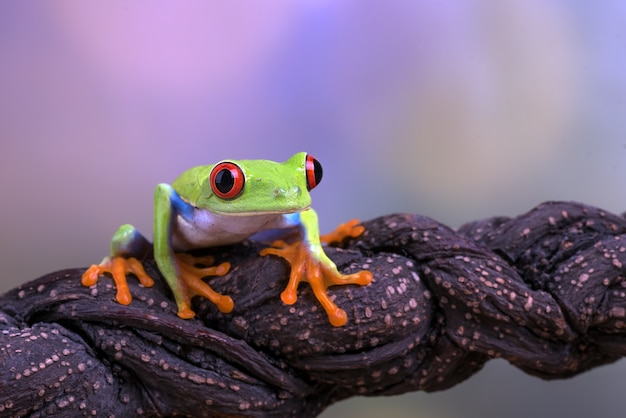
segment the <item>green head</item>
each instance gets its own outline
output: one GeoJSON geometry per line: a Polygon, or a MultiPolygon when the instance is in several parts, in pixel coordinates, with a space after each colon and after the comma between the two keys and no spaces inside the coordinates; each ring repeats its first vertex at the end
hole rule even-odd
{"type": "Polygon", "coordinates": [[[310,207],[311,201],[309,192],[322,180],[322,167],[316,159],[302,151],[294,155],[286,161],[281,163],[267,160],[225,160],[212,165],[195,167],[182,174],[172,185],[181,197],[197,207],[208,209],[213,212],[236,216],[272,213],[289,213],[302,211],[310,207]]]}

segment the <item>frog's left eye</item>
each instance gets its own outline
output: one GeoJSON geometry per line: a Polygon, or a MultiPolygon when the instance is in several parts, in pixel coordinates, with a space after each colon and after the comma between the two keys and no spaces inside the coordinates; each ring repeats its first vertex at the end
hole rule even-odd
{"type": "Polygon", "coordinates": [[[306,158],[305,165],[307,185],[307,188],[309,191],[316,187],[321,181],[323,173],[322,167],[319,161],[310,155],[307,155],[306,158]]]}
{"type": "Polygon", "coordinates": [[[228,200],[236,198],[242,191],[244,186],[245,180],[244,174],[241,168],[237,165],[231,162],[220,162],[212,170],[209,177],[210,185],[213,192],[220,198],[228,200]]]}

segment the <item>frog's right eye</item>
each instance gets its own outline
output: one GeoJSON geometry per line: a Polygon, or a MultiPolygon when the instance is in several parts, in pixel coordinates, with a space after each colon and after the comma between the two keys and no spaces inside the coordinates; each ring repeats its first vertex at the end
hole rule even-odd
{"type": "Polygon", "coordinates": [[[237,164],[230,162],[222,162],[215,165],[210,174],[209,179],[211,188],[214,194],[220,198],[228,200],[236,198],[243,190],[245,179],[243,171],[237,164]]]}
{"type": "Polygon", "coordinates": [[[305,161],[306,180],[307,188],[309,191],[316,187],[322,180],[323,172],[322,167],[319,161],[310,155],[307,155],[305,161]]]}

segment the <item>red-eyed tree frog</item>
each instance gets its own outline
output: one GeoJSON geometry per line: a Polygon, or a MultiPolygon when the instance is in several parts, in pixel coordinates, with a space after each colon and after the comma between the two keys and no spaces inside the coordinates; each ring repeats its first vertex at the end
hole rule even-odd
{"type": "MultiPolygon", "coordinates": [[[[291,265],[290,279],[280,298],[285,304],[294,304],[297,299],[296,291],[300,282],[305,281],[309,283],[316,297],[325,310],[332,325],[341,326],[347,322],[347,314],[328,297],[327,290],[328,286],[349,284],[368,285],[372,280],[372,273],[365,270],[345,275],[340,273],[335,265],[324,252],[322,242],[340,241],[347,236],[357,237],[365,230],[354,220],[340,226],[336,232],[320,237],[317,214],[311,207],[310,191],[319,184],[322,178],[322,165],[311,156],[301,151],[282,163],[265,160],[225,160],[212,165],[194,167],[180,175],[171,185],[163,183],[156,187],[154,197],[154,226],[152,250],[158,267],[172,290],[178,309],[178,316],[185,319],[195,317],[191,307],[191,297],[199,295],[212,301],[222,313],[230,313],[235,305],[229,296],[218,293],[200,279],[213,275],[226,275],[231,265],[227,262],[211,267],[196,267],[197,263],[212,265],[212,259],[194,257],[183,252],[194,249],[238,243],[262,231],[278,229],[298,230],[301,236],[294,242],[276,241],[268,248],[261,251],[261,255],[273,254],[285,258],[291,265]]],[[[93,265],[82,275],[82,285],[93,286],[101,274],[108,273],[114,279],[117,289],[116,300],[122,304],[129,304],[132,299],[126,279],[126,274],[133,273],[144,286],[149,287],[155,283],[146,273],[140,260],[150,253],[151,246],[148,240],[131,225],[125,224],[118,229],[111,240],[111,254],[98,265],[93,265]]]]}

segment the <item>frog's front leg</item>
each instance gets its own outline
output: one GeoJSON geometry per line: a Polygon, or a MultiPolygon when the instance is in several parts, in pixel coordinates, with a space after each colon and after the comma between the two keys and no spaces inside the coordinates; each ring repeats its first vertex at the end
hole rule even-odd
{"type": "MultiPolygon", "coordinates": [[[[285,222],[300,226],[302,233],[302,239],[294,243],[289,244],[283,241],[274,242],[273,247],[262,250],[261,255],[273,254],[285,258],[291,265],[290,279],[285,289],[280,295],[283,302],[290,305],[297,301],[297,289],[300,282],[305,281],[309,283],[315,296],[325,310],[332,325],[341,326],[347,322],[347,314],[331,300],[327,292],[328,286],[349,284],[368,285],[372,280],[372,273],[364,270],[356,273],[345,275],[339,272],[334,262],[325,254],[320,239],[317,215],[313,209],[309,209],[298,214],[285,215],[285,222]]],[[[349,233],[343,236],[363,233],[361,229],[357,232],[349,233]]],[[[356,225],[350,224],[350,229],[356,225]]]]}
{"type": "Polygon", "coordinates": [[[83,285],[88,287],[96,284],[100,275],[107,273],[111,275],[115,282],[117,291],[116,296],[118,303],[126,305],[132,301],[132,297],[127,282],[126,275],[130,273],[134,274],[143,286],[148,287],[153,286],[154,281],[145,271],[140,260],[149,254],[151,247],[147,239],[131,225],[127,224],[120,227],[114,235],[111,242],[111,255],[104,258],[100,264],[95,264],[85,271],[81,281],[83,285]]]}
{"type": "Polygon", "coordinates": [[[193,223],[194,207],[180,198],[177,192],[168,184],[159,184],[155,190],[154,249],[154,256],[159,269],[165,278],[174,295],[178,308],[178,316],[182,318],[192,318],[195,314],[191,308],[191,298],[196,295],[202,296],[212,301],[220,311],[226,313],[231,312],[234,306],[232,298],[218,293],[200,279],[209,275],[225,275],[229,268],[229,263],[223,263],[216,267],[198,268],[194,265],[198,260],[186,255],[175,255],[172,246],[173,227],[179,216],[188,222],[193,223]]]}

